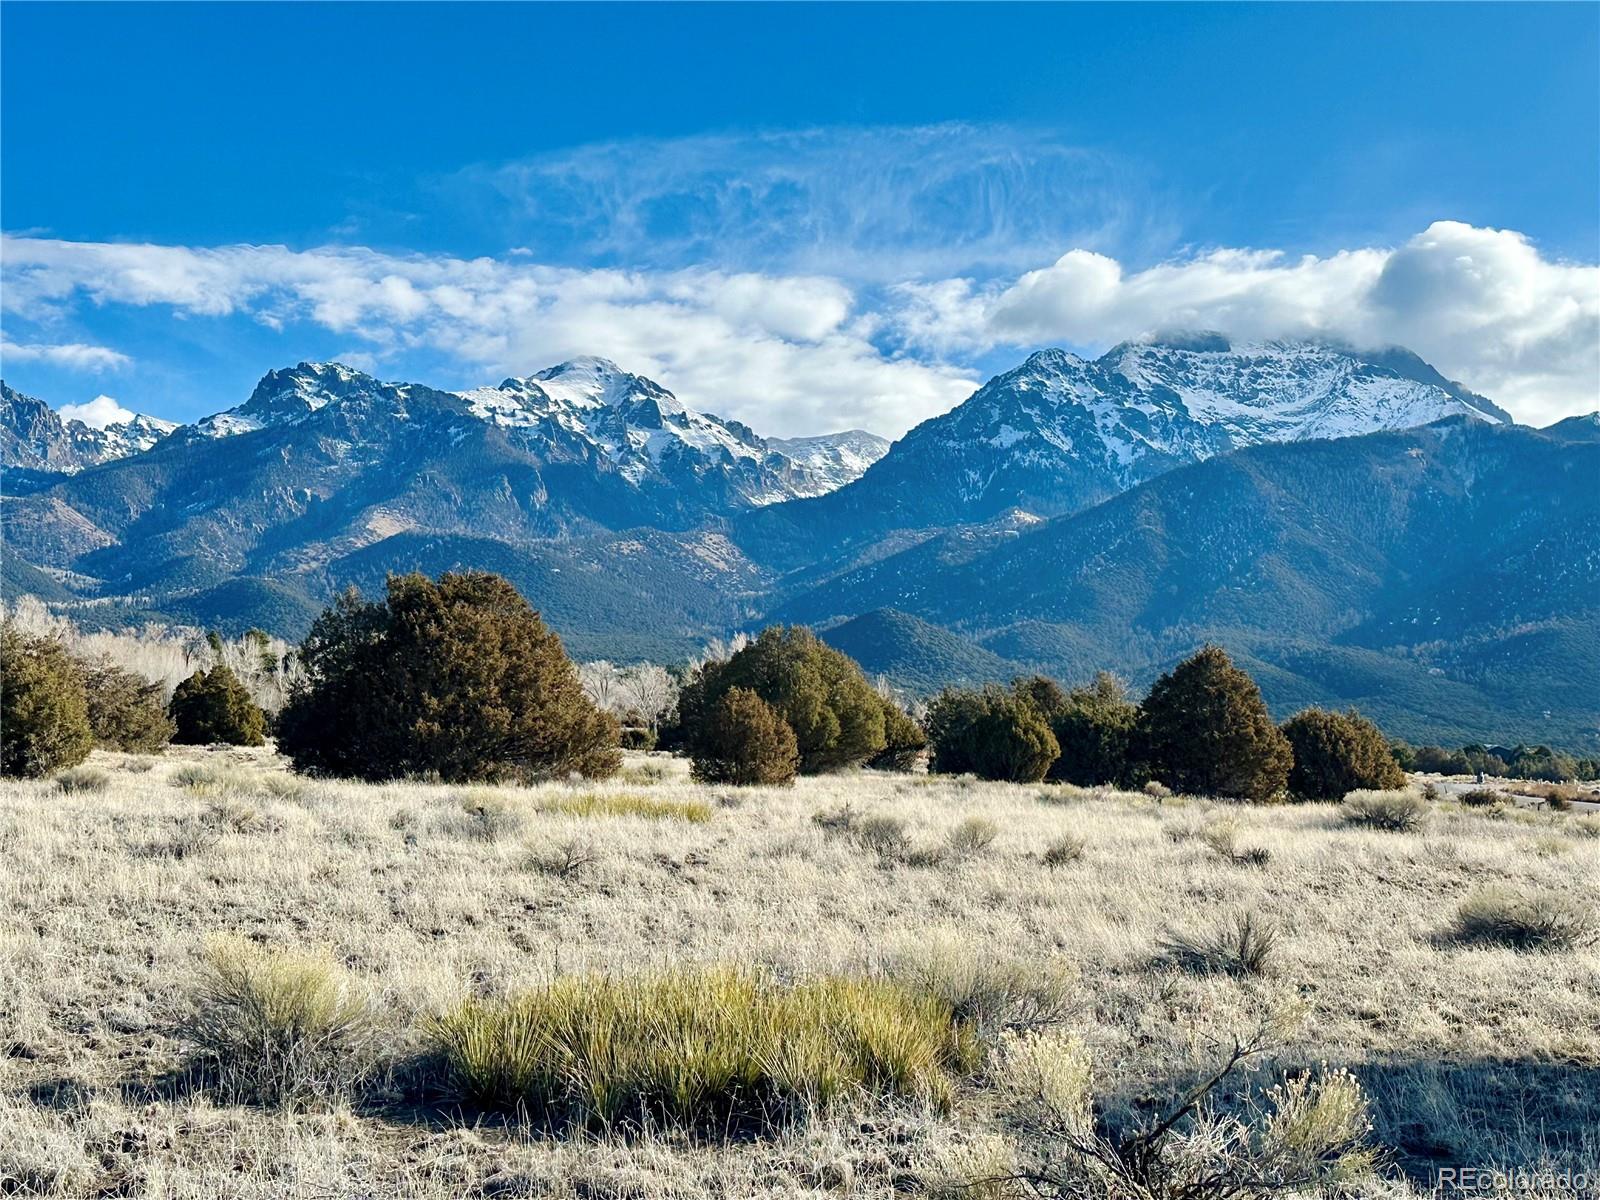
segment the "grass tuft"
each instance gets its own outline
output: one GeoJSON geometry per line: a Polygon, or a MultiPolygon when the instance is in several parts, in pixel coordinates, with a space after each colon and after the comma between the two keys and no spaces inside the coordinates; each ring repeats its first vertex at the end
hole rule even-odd
{"type": "Polygon", "coordinates": [[[714,814],[711,805],[701,800],[677,800],[630,792],[588,792],[571,795],[560,795],[545,799],[539,805],[539,812],[584,817],[634,817],[655,820],[676,820],[691,823],[707,823],[714,814]]]}
{"type": "Polygon", "coordinates": [[[1345,798],[1342,813],[1346,823],[1367,828],[1397,832],[1412,832],[1420,829],[1426,819],[1429,808],[1427,801],[1419,794],[1404,790],[1382,791],[1365,790],[1352,792],[1345,798]]]}
{"type": "Polygon", "coordinates": [[[60,771],[54,778],[55,786],[63,794],[86,794],[104,792],[108,786],[111,776],[105,771],[95,767],[79,766],[60,771]]]}
{"type": "Polygon", "coordinates": [[[1530,896],[1500,888],[1490,888],[1471,896],[1459,906],[1447,938],[1463,945],[1504,947],[1524,952],[1571,950],[1600,940],[1600,916],[1591,905],[1564,895],[1530,896]]]}
{"type": "Polygon", "coordinates": [[[513,1112],[556,1127],[629,1131],[664,1127],[709,1133],[762,1132],[847,1099],[865,1095],[908,1099],[948,1108],[953,1074],[976,1068],[977,1047],[940,1001],[889,982],[825,977],[787,987],[756,973],[726,968],[683,968],[638,977],[573,976],[502,1001],[470,1000],[432,1021],[427,1029],[441,1063],[443,1091],[481,1110],[513,1112]]]}
{"type": "Polygon", "coordinates": [[[1059,836],[1048,843],[1041,855],[1041,860],[1045,866],[1054,869],[1080,861],[1084,856],[1086,849],[1086,839],[1071,833],[1059,836]]]}
{"type": "Polygon", "coordinates": [[[378,1062],[376,1022],[368,1002],[337,965],[327,958],[267,949],[235,938],[217,939],[208,949],[205,973],[181,1033],[199,1051],[221,1094],[237,1102],[299,1106],[348,1098],[378,1062]]]}
{"type": "Polygon", "coordinates": [[[1265,975],[1280,937],[1276,924],[1250,911],[1245,911],[1235,915],[1208,932],[1197,935],[1173,935],[1163,943],[1164,955],[1182,969],[1198,974],[1226,974],[1238,977],[1265,975]]]}

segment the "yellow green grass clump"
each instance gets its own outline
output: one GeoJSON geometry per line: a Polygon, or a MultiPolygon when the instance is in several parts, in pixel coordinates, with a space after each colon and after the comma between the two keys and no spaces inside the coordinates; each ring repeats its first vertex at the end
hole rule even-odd
{"type": "Polygon", "coordinates": [[[677,969],[631,977],[570,976],[504,1001],[468,1001],[431,1023],[429,1031],[444,1064],[446,1086],[459,1100],[481,1109],[514,1112],[557,1125],[595,1129],[674,1127],[720,1131],[765,1128],[854,1095],[894,1096],[948,1107],[954,1074],[973,1070],[979,1054],[974,1035],[956,1021],[947,1003],[888,981],[827,976],[789,985],[745,969],[715,967],[677,969]]]}
{"type": "Polygon", "coordinates": [[[549,813],[586,817],[639,817],[649,819],[678,820],[696,824],[709,822],[712,815],[711,805],[703,800],[679,800],[633,792],[601,792],[597,791],[551,797],[541,802],[540,810],[549,813]]]}

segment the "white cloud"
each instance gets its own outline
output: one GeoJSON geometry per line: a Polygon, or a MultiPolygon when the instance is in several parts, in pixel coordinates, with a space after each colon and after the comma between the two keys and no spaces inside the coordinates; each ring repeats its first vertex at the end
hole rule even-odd
{"type": "Polygon", "coordinates": [[[971,271],[1021,270],[1058,246],[1170,245],[1174,224],[1143,170],[1117,156],[1065,143],[1047,131],[994,124],[950,122],[917,126],[860,126],[621,140],[566,149],[503,165],[473,167],[438,182],[433,202],[463,221],[481,220],[491,234],[570,259],[669,266],[714,265],[830,275],[879,283],[971,271]]]}
{"type": "Polygon", "coordinates": [[[94,429],[103,429],[110,425],[125,423],[136,415],[108,395],[100,394],[86,404],[61,406],[59,414],[63,421],[77,420],[94,429]]]}
{"type": "Polygon", "coordinates": [[[80,343],[49,344],[29,343],[21,344],[3,340],[0,344],[0,358],[26,362],[42,362],[73,369],[97,371],[128,365],[131,361],[128,356],[105,347],[80,343]]]}
{"type": "Polygon", "coordinates": [[[4,305],[28,319],[43,319],[83,305],[158,305],[196,316],[244,316],[280,330],[307,321],[331,331],[377,366],[429,351],[460,364],[460,384],[524,373],[578,354],[601,354],[663,382],[687,402],[781,436],[860,426],[893,435],[965,398],[975,374],[952,363],[960,357],[1056,342],[1090,349],[1163,329],[1211,327],[1242,338],[1321,335],[1367,345],[1402,344],[1528,422],[1540,423],[1600,405],[1600,267],[1551,262],[1518,233],[1440,221],[1397,248],[1360,248],[1294,260],[1274,251],[1215,249],[1133,272],[1109,256],[1079,248],[1009,281],[917,280],[863,296],[838,278],[817,274],[733,273],[700,268],[656,271],[552,267],[522,256],[468,259],[334,246],[296,252],[281,246],[179,247],[6,238],[4,305]]]}
{"type": "Polygon", "coordinates": [[[327,247],[299,252],[278,245],[199,248],[7,238],[4,249],[6,307],[31,319],[47,316],[85,297],[97,305],[161,305],[199,316],[247,315],[276,329],[306,320],[369,346],[377,361],[418,349],[446,353],[482,377],[526,374],[567,357],[597,353],[658,379],[692,405],[743,420],[766,434],[812,433],[854,425],[894,434],[961,401],[975,386],[972,374],[940,362],[886,356],[870,340],[877,324],[843,282],[818,276],[685,270],[653,272],[559,268],[524,261],[385,254],[362,248],[327,247]]]}
{"type": "Polygon", "coordinates": [[[1366,346],[1403,344],[1446,374],[1507,407],[1521,420],[1537,424],[1600,406],[1600,267],[1548,261],[1521,233],[1440,221],[1397,248],[1365,248],[1291,260],[1278,252],[1219,249],[1131,273],[1110,257],[1077,249],[1009,283],[980,286],[966,280],[900,286],[898,324],[913,344],[944,354],[1055,342],[1093,348],[1175,327],[1215,329],[1236,337],[1327,336],[1366,346]]]}

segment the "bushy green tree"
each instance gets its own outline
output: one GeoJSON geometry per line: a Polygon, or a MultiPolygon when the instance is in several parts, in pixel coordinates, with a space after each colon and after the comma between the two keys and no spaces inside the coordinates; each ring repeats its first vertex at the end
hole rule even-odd
{"type": "Polygon", "coordinates": [[[1013,690],[992,686],[980,690],[948,689],[930,704],[926,730],[933,749],[930,767],[933,772],[955,774],[970,773],[984,779],[1034,783],[1044,777],[1060,750],[1043,714],[1026,697],[1013,690]]]}
{"type": "Polygon", "coordinates": [[[791,783],[797,772],[799,756],[795,734],[775,709],[750,689],[736,687],[722,693],[698,728],[693,749],[693,777],[704,782],[744,785],[774,785],[791,783]]]}
{"type": "Polygon", "coordinates": [[[885,747],[868,760],[868,765],[879,770],[910,772],[927,746],[927,737],[920,724],[892,699],[882,696],[885,733],[885,747]]]}
{"type": "Polygon", "coordinates": [[[37,778],[79,763],[88,755],[94,744],[80,668],[54,639],[27,636],[8,626],[0,629],[0,775],[37,778]]]}
{"type": "Polygon", "coordinates": [[[1154,778],[1181,792],[1264,801],[1279,798],[1285,790],[1293,756],[1287,740],[1272,719],[1252,678],[1234,665],[1221,648],[1209,644],[1157,680],[1140,708],[1135,737],[1140,754],[1154,778]]]}
{"type": "Polygon", "coordinates": [[[576,772],[593,778],[613,774],[621,765],[618,722],[589,701],[559,639],[506,579],[486,572],[445,573],[437,582],[417,573],[389,578],[385,600],[368,603],[351,591],[316,620],[300,652],[307,678],[294,691],[280,718],[279,746],[301,769],[372,780],[433,775],[450,782],[551,777],[576,772]]]}
{"type": "Polygon", "coordinates": [[[824,644],[807,627],[770,627],[726,661],[703,666],[680,693],[678,712],[689,742],[693,745],[696,729],[723,694],[735,687],[747,688],[773,707],[795,734],[800,757],[799,768],[801,774],[824,773],[863,763],[886,747],[884,708],[880,699],[854,660],[824,644]]]}
{"type": "Polygon", "coordinates": [[[1507,764],[1507,774],[1517,778],[1559,782],[1573,781],[1579,777],[1578,761],[1574,757],[1542,745],[1530,747],[1520,745],[1515,747],[1507,764]]]}
{"type": "Polygon", "coordinates": [[[1139,772],[1133,753],[1133,735],[1139,707],[1128,699],[1124,684],[1112,674],[1101,671],[1090,684],[1065,693],[1060,704],[1047,715],[1061,752],[1049,771],[1048,778],[1085,786],[1108,783],[1126,786],[1136,783],[1139,772]]]}
{"type": "Polygon", "coordinates": [[[181,744],[205,745],[219,743],[246,746],[264,745],[266,729],[265,715],[230,668],[219,663],[208,670],[198,670],[176,688],[169,706],[169,715],[176,728],[171,740],[181,744]]]}
{"type": "Polygon", "coordinates": [[[1306,800],[1339,800],[1354,790],[1390,790],[1405,786],[1405,776],[1391,748],[1378,728],[1354,710],[1343,714],[1310,707],[1292,717],[1281,727],[1294,755],[1288,781],[1290,794],[1306,800]]]}
{"type": "Polygon", "coordinates": [[[162,700],[162,687],[117,666],[107,659],[81,665],[89,722],[97,744],[126,752],[155,753],[164,748],[176,732],[176,726],[169,717],[162,700]]]}

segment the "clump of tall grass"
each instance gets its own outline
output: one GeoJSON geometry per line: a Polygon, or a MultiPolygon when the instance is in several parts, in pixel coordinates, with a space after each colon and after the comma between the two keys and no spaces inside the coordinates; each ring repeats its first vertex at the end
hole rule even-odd
{"type": "Polygon", "coordinates": [[[1211,973],[1238,976],[1258,976],[1266,973],[1280,937],[1279,929],[1275,923],[1251,911],[1242,911],[1226,919],[1208,931],[1197,934],[1173,934],[1161,944],[1165,956],[1180,968],[1199,974],[1211,973]]]}
{"type": "Polygon", "coordinates": [[[452,816],[448,823],[454,831],[484,841],[494,841],[517,832],[524,824],[525,814],[517,804],[501,793],[487,788],[468,789],[458,798],[460,816],[452,816]]]}
{"type": "Polygon", "coordinates": [[[985,817],[975,816],[966,819],[953,828],[946,837],[945,847],[949,854],[958,860],[972,858],[988,850],[998,836],[998,827],[995,822],[985,817]]]}
{"type": "Polygon", "coordinates": [[[80,794],[97,793],[105,791],[109,784],[110,776],[106,771],[94,767],[78,766],[58,772],[54,778],[56,789],[65,794],[80,794]]]}
{"type": "Polygon", "coordinates": [[[1600,940],[1600,916],[1591,905],[1560,893],[1531,896],[1501,888],[1486,888],[1461,903],[1447,937],[1460,944],[1505,947],[1520,951],[1558,951],[1576,948],[1600,940]]]}
{"type": "Polygon", "coordinates": [[[203,1067],[223,1095],[238,1102],[297,1105],[332,1102],[350,1096],[378,1065],[381,1041],[373,1010],[361,989],[329,958],[264,948],[235,938],[218,939],[208,947],[204,974],[180,1033],[200,1053],[203,1067]]]}
{"type": "Polygon", "coordinates": [[[1427,801],[1417,793],[1405,790],[1379,791],[1375,789],[1350,792],[1345,798],[1343,806],[1343,817],[1346,823],[1379,830],[1398,832],[1411,832],[1420,828],[1426,819],[1429,807],[1427,801]]]}
{"type": "Polygon", "coordinates": [[[891,958],[886,967],[889,977],[935,999],[984,1043],[991,1043],[1002,1034],[1044,1028],[1065,1021],[1078,999],[1078,976],[1060,962],[998,954],[986,949],[981,955],[974,946],[952,938],[937,938],[891,958]]]}
{"type": "Polygon", "coordinates": [[[1047,867],[1054,869],[1082,860],[1086,849],[1086,841],[1080,836],[1068,833],[1051,840],[1046,846],[1041,855],[1041,861],[1047,867]]]}
{"type": "Polygon", "coordinates": [[[567,795],[557,795],[543,799],[538,806],[540,812],[583,817],[635,817],[657,820],[675,820],[693,823],[707,823],[714,814],[711,805],[702,800],[680,800],[628,792],[586,792],[567,795]]]}
{"type": "Polygon", "coordinates": [[[170,783],[196,797],[207,798],[244,794],[254,790],[254,777],[248,772],[229,767],[200,763],[190,763],[179,767],[168,776],[170,783]]]}
{"type": "Polygon", "coordinates": [[[478,1109],[511,1112],[554,1126],[595,1130],[638,1130],[664,1127],[705,1132],[764,1131],[854,1096],[896,1097],[948,1107],[953,1074],[976,1068],[976,1044],[939,1000],[888,981],[825,977],[787,986],[752,972],[726,968],[683,968],[624,979],[592,975],[567,977],[507,1000],[469,1000],[428,1023],[444,1092],[478,1109]]]}
{"type": "Polygon", "coordinates": [[[1201,841],[1219,857],[1234,864],[1261,867],[1270,861],[1270,851],[1263,847],[1249,847],[1239,845],[1237,825],[1230,821],[1220,821],[1204,828],[1198,835],[1201,841]]]}

